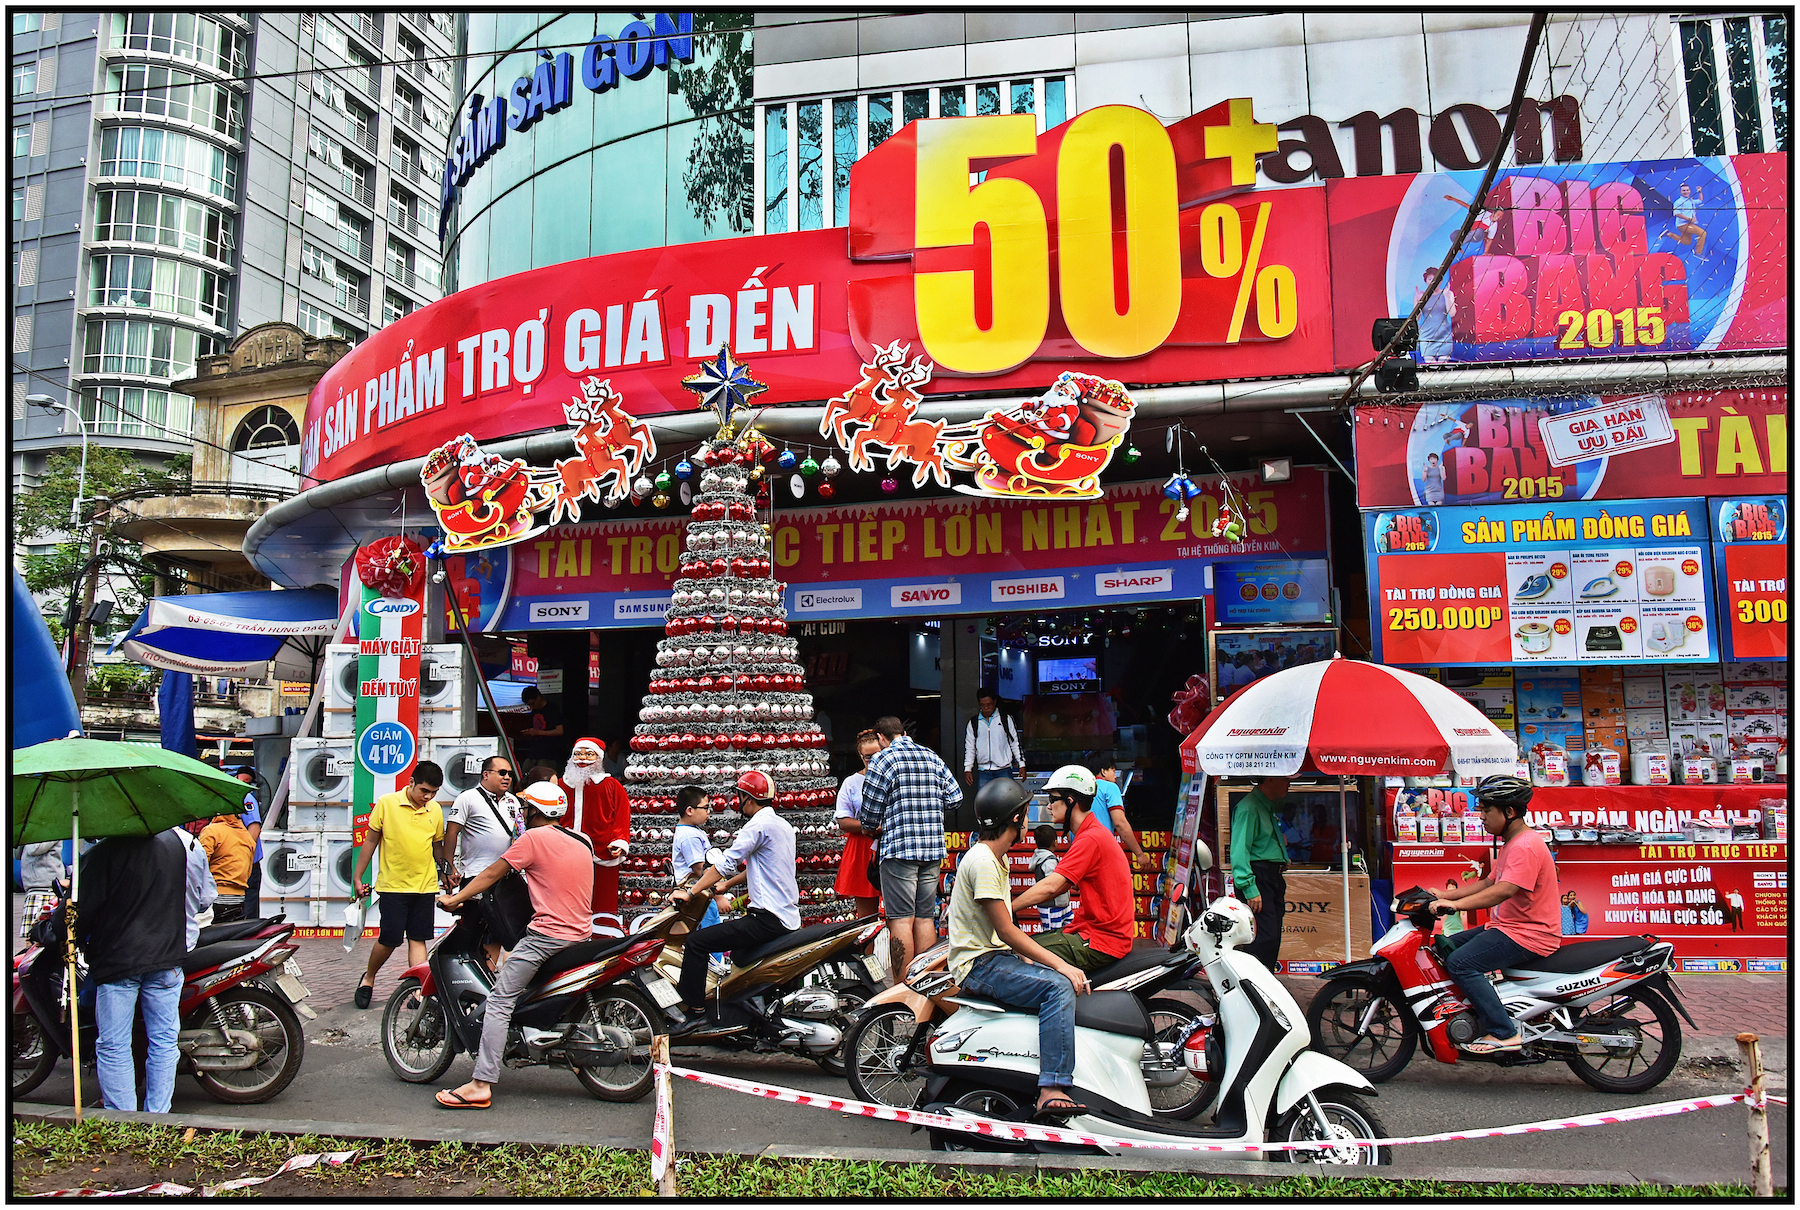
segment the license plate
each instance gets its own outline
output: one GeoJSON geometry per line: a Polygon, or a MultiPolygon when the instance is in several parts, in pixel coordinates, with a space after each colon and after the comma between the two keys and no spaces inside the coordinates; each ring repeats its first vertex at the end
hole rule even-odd
{"type": "Polygon", "coordinates": [[[861,960],[865,969],[878,988],[885,982],[885,973],[878,960],[872,955],[864,955],[861,960]]]}
{"type": "Polygon", "coordinates": [[[303,972],[300,964],[297,959],[287,959],[284,964],[285,973],[299,979],[303,977],[303,972]]]}
{"type": "Polygon", "coordinates": [[[285,971],[276,978],[277,985],[290,1002],[297,1004],[307,998],[310,993],[301,981],[285,971]]]}
{"type": "Polygon", "coordinates": [[[665,1009],[674,1006],[679,1000],[678,990],[669,980],[654,972],[645,972],[644,982],[652,998],[658,1006],[665,1009]]]}

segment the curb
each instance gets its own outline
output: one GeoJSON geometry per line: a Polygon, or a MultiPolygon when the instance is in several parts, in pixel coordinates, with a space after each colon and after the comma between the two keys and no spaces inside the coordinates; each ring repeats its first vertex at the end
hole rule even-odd
{"type": "MultiPolygon", "coordinates": [[[[898,1148],[813,1147],[791,1144],[772,1144],[755,1148],[714,1147],[704,1154],[805,1161],[836,1161],[969,1170],[1003,1174],[1058,1176],[1094,1169],[1125,1173],[1179,1173],[1265,1184],[1301,1175],[1328,1176],[1332,1180],[1431,1181],[1454,1184],[1524,1183],[1561,1186],[1612,1185],[1702,1186],[1718,1182],[1718,1174],[1644,1173],[1602,1169],[1558,1170],[1431,1166],[1412,1168],[1391,1165],[1378,1169],[1349,1168],[1315,1172],[1267,1161],[1149,1156],[1070,1156],[993,1153],[954,1153],[898,1148]]],[[[222,1131],[387,1140],[402,1138],[415,1143],[459,1142],[474,1145],[516,1144],[648,1151],[648,1139],[600,1137],[569,1131],[506,1131],[464,1127],[408,1128],[400,1134],[375,1132],[368,1124],[308,1119],[249,1119],[220,1114],[160,1114],[95,1109],[84,1112],[84,1118],[222,1131]]],[[[75,1121],[72,1107],[28,1108],[15,1104],[12,1118],[63,1124],[75,1121]]]]}

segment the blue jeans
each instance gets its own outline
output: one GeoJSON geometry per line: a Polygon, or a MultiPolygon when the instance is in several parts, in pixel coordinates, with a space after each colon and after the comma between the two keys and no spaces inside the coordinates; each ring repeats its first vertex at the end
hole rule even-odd
{"type": "Polygon", "coordinates": [[[999,769],[978,769],[975,774],[976,778],[975,787],[977,791],[992,781],[1002,777],[1009,778],[1014,777],[1016,771],[1011,767],[999,769]]]}
{"type": "Polygon", "coordinates": [[[1475,1010],[1483,1026],[1496,1039],[1510,1038],[1518,1034],[1518,1028],[1503,1007],[1498,993],[1486,973],[1516,965],[1539,956],[1495,928],[1483,926],[1465,931],[1449,939],[1453,950],[1445,965],[1466,999],[1475,1010]]]}
{"type": "Polygon", "coordinates": [[[135,1112],[139,1107],[133,1052],[134,1021],[140,1004],[145,1022],[148,1044],[143,1108],[148,1112],[169,1113],[178,1056],[179,1000],[184,981],[182,969],[174,967],[99,985],[96,992],[95,1017],[98,1033],[96,1052],[98,1075],[105,1108],[135,1112]]]}
{"type": "Polygon", "coordinates": [[[1040,965],[1029,964],[1010,951],[987,954],[976,960],[963,989],[1021,1009],[1036,1009],[1039,1021],[1040,1087],[1072,1088],[1074,1081],[1074,1023],[1075,991],[1067,977],[1040,965]]]}

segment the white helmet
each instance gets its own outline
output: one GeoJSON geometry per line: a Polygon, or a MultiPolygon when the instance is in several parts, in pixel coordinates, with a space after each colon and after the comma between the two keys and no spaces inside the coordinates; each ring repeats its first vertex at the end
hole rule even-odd
{"type": "Polygon", "coordinates": [[[1045,792],[1060,789],[1068,790],[1085,797],[1090,803],[1097,793],[1097,782],[1095,776],[1085,767],[1078,765],[1065,765],[1054,772],[1044,785],[1045,792]]]}
{"type": "Polygon", "coordinates": [[[1222,950],[1239,947],[1253,941],[1255,934],[1255,915],[1246,904],[1234,898],[1227,897],[1214,901],[1188,929],[1185,939],[1188,948],[1205,960],[1209,960],[1222,950]]]}
{"type": "Polygon", "coordinates": [[[548,819],[559,819],[567,813],[568,801],[565,791],[554,781],[542,781],[529,786],[519,792],[518,797],[532,809],[548,819]]]}

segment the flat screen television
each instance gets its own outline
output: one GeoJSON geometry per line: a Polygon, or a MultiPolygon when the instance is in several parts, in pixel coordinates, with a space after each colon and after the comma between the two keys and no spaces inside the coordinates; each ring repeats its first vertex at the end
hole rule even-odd
{"type": "Polygon", "coordinates": [[[1100,690],[1101,684],[1097,656],[1047,659],[1037,660],[1036,689],[1037,693],[1078,693],[1100,690]]]}

